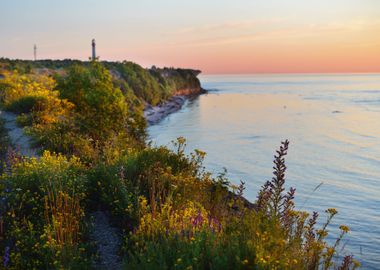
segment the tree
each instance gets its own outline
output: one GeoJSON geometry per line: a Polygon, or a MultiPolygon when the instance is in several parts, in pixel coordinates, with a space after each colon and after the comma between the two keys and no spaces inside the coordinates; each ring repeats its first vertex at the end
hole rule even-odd
{"type": "Polygon", "coordinates": [[[123,95],[120,89],[114,86],[110,73],[99,62],[94,62],[87,68],[82,66],[76,65],[70,68],[67,75],[58,79],[58,87],[60,90],[62,98],[67,99],[75,104],[76,114],[76,124],[82,132],[88,135],[96,141],[105,141],[113,135],[125,132],[127,127],[128,109],[123,95]]]}

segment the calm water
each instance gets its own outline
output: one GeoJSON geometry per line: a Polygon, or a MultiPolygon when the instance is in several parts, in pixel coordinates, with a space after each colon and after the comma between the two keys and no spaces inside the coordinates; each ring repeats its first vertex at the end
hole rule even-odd
{"type": "Polygon", "coordinates": [[[353,230],[346,239],[343,253],[354,253],[362,263],[364,269],[380,269],[380,74],[367,74],[365,75],[260,75],[202,76],[201,80],[204,88],[212,90],[207,94],[188,102],[181,111],[170,116],[158,124],[149,128],[150,138],[158,145],[169,145],[170,141],[180,136],[187,137],[189,150],[196,148],[208,152],[205,163],[207,170],[217,173],[226,167],[233,182],[245,181],[247,186],[246,197],[253,201],[261,185],[271,177],[273,155],[281,140],[289,139],[291,143],[287,162],[288,166],[287,185],[296,187],[297,191],[296,201],[298,209],[321,212],[320,221],[325,219],[324,210],[331,207],[337,208],[339,212],[331,228],[332,233],[339,233],[336,229],[339,224],[347,224],[353,230]],[[317,190],[312,192],[320,183],[324,183],[317,190]]]}

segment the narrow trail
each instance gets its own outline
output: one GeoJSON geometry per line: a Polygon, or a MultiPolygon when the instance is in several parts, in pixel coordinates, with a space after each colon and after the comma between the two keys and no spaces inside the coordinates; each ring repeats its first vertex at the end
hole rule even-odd
{"type": "Polygon", "coordinates": [[[29,157],[36,157],[37,155],[37,149],[33,148],[31,144],[31,138],[24,133],[23,128],[18,127],[18,126],[16,122],[17,114],[12,113],[3,111],[0,110],[0,117],[4,120],[5,124],[5,128],[7,129],[9,137],[11,141],[11,143],[15,148],[16,150],[20,152],[21,155],[29,157]]]}
{"type": "Polygon", "coordinates": [[[114,270],[122,269],[122,265],[120,256],[118,256],[121,244],[121,239],[120,232],[115,228],[110,225],[109,218],[103,211],[92,212],[91,216],[94,222],[92,231],[91,231],[90,235],[92,239],[96,243],[100,259],[100,261],[95,266],[96,269],[110,269],[114,270]]]}
{"type": "MultiPolygon", "coordinates": [[[[98,251],[101,260],[93,266],[97,269],[110,269],[114,270],[122,269],[121,257],[118,255],[121,244],[121,236],[118,230],[110,225],[108,216],[103,211],[98,211],[91,214],[93,221],[93,227],[91,232],[90,232],[92,240],[96,243],[98,251]]],[[[0,110],[0,118],[4,119],[4,124],[13,147],[22,155],[28,157],[38,157],[37,149],[32,147],[31,138],[24,133],[23,128],[18,127],[16,122],[17,114],[3,111],[0,110]]]]}

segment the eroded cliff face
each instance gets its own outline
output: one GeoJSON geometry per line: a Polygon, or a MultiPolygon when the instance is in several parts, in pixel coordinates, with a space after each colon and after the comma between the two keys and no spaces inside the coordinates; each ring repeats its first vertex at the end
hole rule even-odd
{"type": "Polygon", "coordinates": [[[166,68],[162,69],[158,69],[153,67],[150,71],[160,84],[164,86],[168,89],[170,89],[171,97],[164,102],[155,106],[147,105],[144,111],[144,115],[149,125],[152,125],[157,123],[170,114],[180,110],[185,103],[188,97],[199,95],[206,92],[201,86],[201,84],[197,76],[201,73],[199,70],[166,68]]]}
{"type": "Polygon", "coordinates": [[[156,77],[159,82],[165,84],[167,87],[172,89],[172,96],[188,96],[200,94],[204,91],[202,90],[201,84],[197,76],[202,72],[199,70],[188,69],[168,68],[164,68],[160,69],[153,67],[150,70],[151,74],[156,77]]]}

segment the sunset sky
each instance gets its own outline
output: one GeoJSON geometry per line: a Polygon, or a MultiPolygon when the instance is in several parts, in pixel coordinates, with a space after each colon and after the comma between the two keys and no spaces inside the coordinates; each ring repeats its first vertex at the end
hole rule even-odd
{"type": "Polygon", "coordinates": [[[249,73],[356,72],[380,72],[380,0],[190,0],[67,0],[63,1],[49,0],[0,0],[0,57],[33,59],[33,43],[38,45],[38,58],[62,59],[66,58],[89,59],[91,38],[95,38],[97,42],[97,50],[101,60],[130,60],[147,67],[152,65],[163,66],[189,67],[201,69],[205,73],[249,73]]]}

